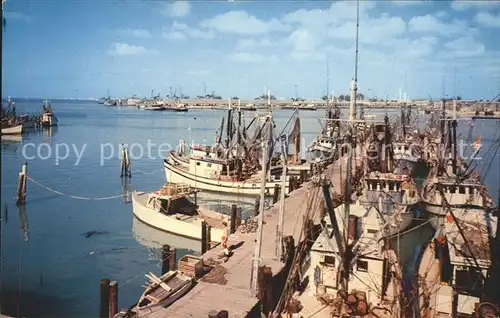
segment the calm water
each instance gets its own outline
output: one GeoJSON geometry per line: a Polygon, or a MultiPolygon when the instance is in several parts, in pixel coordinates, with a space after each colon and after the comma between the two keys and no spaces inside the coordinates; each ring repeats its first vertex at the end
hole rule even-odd
{"type": "MultiPolygon", "coordinates": [[[[131,204],[126,204],[122,197],[106,200],[80,200],[56,194],[29,181],[27,203],[24,210],[18,210],[15,204],[17,176],[25,160],[21,149],[31,142],[36,146],[46,143],[52,146],[52,154],[45,160],[38,158],[28,161],[28,174],[37,182],[68,195],[90,198],[120,196],[125,188],[148,191],[155,190],[165,182],[164,170],[157,146],[164,143],[176,146],[180,138],[212,142],[223,112],[219,110],[191,110],[186,113],[151,112],[130,108],[104,107],[93,102],[53,101],[53,107],[59,119],[59,127],[50,131],[27,133],[20,141],[2,140],[2,277],[3,293],[2,310],[4,314],[27,316],[98,316],[99,279],[106,278],[119,281],[119,307],[127,307],[135,301],[142,291],[145,273],[149,271],[159,273],[157,248],[163,244],[177,242],[174,238],[145,226],[133,218],[131,204]],[[120,177],[120,163],[116,152],[120,143],[139,143],[146,149],[149,140],[152,145],[151,158],[146,155],[141,159],[132,160],[132,179],[125,186],[120,177]],[[68,158],[55,164],[55,145],[64,143],[79,150],[86,145],[81,161],[76,166],[77,156],[72,149],[68,158]],[[114,144],[115,156],[101,164],[101,144],[114,144]],[[102,233],[86,238],[83,234],[89,231],[98,231],[102,233]]],[[[305,111],[300,113],[304,149],[320,130],[317,118],[323,117],[324,111],[305,111]]],[[[472,136],[483,135],[483,143],[491,142],[496,131],[495,121],[479,121],[472,136]]],[[[428,238],[428,230],[422,229],[413,233],[410,243],[400,242],[411,258],[409,251],[428,238]]],[[[499,163],[497,158],[486,178],[486,183],[490,189],[498,189],[499,163]]],[[[18,113],[39,111],[40,102],[26,102],[18,101],[18,113]]],[[[289,118],[292,110],[274,111],[277,128],[281,128],[289,118]]],[[[210,200],[210,206],[217,208],[236,198],[212,197],[204,196],[203,201],[210,200]]],[[[183,242],[183,246],[198,250],[195,242],[183,242]]],[[[252,202],[239,202],[247,211],[252,208],[252,202]]],[[[461,122],[461,131],[467,137],[467,125],[461,122]]],[[[25,154],[31,156],[37,153],[29,147],[25,154]]],[[[41,149],[41,156],[48,156],[46,147],[41,149]]],[[[184,249],[178,252],[178,256],[188,252],[184,249]]],[[[140,155],[137,148],[131,155],[140,155]]],[[[386,111],[376,112],[382,116],[386,111]]],[[[106,155],[110,154],[107,146],[106,155]]]]}

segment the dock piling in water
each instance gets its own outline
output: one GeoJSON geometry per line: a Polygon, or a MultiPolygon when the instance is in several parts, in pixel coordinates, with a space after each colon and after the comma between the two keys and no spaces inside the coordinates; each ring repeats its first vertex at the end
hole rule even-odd
{"type": "Polygon", "coordinates": [[[109,317],[115,317],[115,316],[118,312],[118,282],[116,281],[111,281],[109,285],[109,296],[110,294],[109,301],[109,317]]]}
{"type": "Polygon", "coordinates": [[[101,279],[100,284],[100,304],[99,317],[101,318],[105,318],[109,317],[110,301],[110,280],[108,279],[101,279]]]}
{"type": "Polygon", "coordinates": [[[176,268],[176,248],[172,248],[170,251],[169,258],[169,269],[171,270],[175,270],[176,268]]]}
{"type": "Polygon", "coordinates": [[[255,200],[254,211],[254,216],[258,216],[260,209],[260,199],[258,196],[255,200]]]}
{"type": "Polygon", "coordinates": [[[211,226],[209,225],[204,221],[202,221],[201,228],[202,233],[201,234],[201,253],[204,254],[209,250],[211,249],[211,226]]]}
{"type": "Polygon", "coordinates": [[[122,148],[121,157],[121,173],[120,177],[132,177],[131,171],[130,164],[128,149],[126,148],[122,148]]]}
{"type": "Polygon", "coordinates": [[[17,195],[17,200],[16,204],[19,205],[24,205],[26,201],[27,181],[27,163],[25,163],[22,167],[21,171],[19,174],[18,182],[17,195]]]}

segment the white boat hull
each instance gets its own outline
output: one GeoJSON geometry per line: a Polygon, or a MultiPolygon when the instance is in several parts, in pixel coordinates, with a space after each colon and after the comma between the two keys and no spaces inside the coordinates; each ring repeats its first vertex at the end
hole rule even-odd
{"type": "Polygon", "coordinates": [[[18,135],[22,134],[23,129],[23,125],[17,125],[17,126],[6,128],[2,128],[1,130],[1,134],[4,135],[18,135]]]}
{"type": "Polygon", "coordinates": [[[42,116],[41,125],[44,127],[48,127],[57,126],[58,122],[58,118],[51,114],[45,114],[42,116]]]}
{"type": "MultiPolygon", "coordinates": [[[[148,196],[148,194],[143,192],[135,192],[132,194],[133,210],[133,214],[142,222],[159,230],[192,239],[201,240],[202,224],[203,219],[195,218],[192,222],[188,222],[177,219],[175,215],[167,215],[156,211],[144,205],[138,200],[139,196],[148,196]]],[[[223,231],[222,229],[212,228],[211,231],[211,241],[216,242],[221,242],[223,231]]]]}
{"type": "MultiPolygon", "coordinates": [[[[443,223],[444,225],[445,220],[448,210],[441,206],[427,202],[424,199],[425,209],[429,219],[429,222],[434,229],[438,229],[443,223]]],[[[485,210],[480,208],[455,206],[452,206],[451,209],[454,215],[460,220],[461,215],[473,213],[485,213],[485,210]]]]}
{"type": "MultiPolygon", "coordinates": [[[[214,179],[198,176],[172,164],[164,159],[164,163],[166,178],[169,183],[185,184],[195,188],[208,191],[228,193],[243,195],[250,195],[255,196],[260,195],[260,189],[261,185],[260,182],[254,181],[227,181],[214,179]]],[[[281,186],[281,181],[274,182],[268,181],[265,186],[266,187],[265,194],[270,195],[272,194],[276,185],[281,186]]],[[[288,190],[288,180],[285,188],[288,190]]]]}

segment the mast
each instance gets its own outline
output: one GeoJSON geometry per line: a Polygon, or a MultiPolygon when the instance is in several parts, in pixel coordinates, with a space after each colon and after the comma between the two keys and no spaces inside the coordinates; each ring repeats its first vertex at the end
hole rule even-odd
{"type": "MultiPolygon", "coordinates": [[[[263,138],[262,147],[263,147],[262,158],[261,178],[260,199],[260,206],[258,218],[258,227],[257,236],[253,258],[253,263],[251,277],[251,287],[252,295],[257,295],[258,272],[260,264],[261,250],[262,246],[263,224],[264,207],[265,201],[266,179],[266,173],[268,157],[268,138],[267,138],[263,138]]],[[[266,120],[265,124],[266,128],[271,123],[266,120]]],[[[266,129],[265,133],[267,137],[268,129],[266,129]]]]}
{"type": "Polygon", "coordinates": [[[288,154],[287,149],[286,136],[282,136],[281,141],[282,166],[281,186],[280,193],[280,202],[279,215],[277,237],[277,253],[276,255],[278,260],[282,260],[284,255],[283,236],[284,211],[285,204],[286,186],[287,164],[287,156],[288,154]]]}
{"type": "Polygon", "coordinates": [[[453,110],[452,131],[452,161],[453,159],[452,167],[453,175],[456,176],[457,174],[457,152],[456,145],[457,141],[456,132],[457,123],[456,112],[456,100],[454,97],[453,104],[453,110]]]}
{"type": "Polygon", "coordinates": [[[329,63],[327,58],[326,63],[326,104],[327,112],[330,112],[329,107],[329,63]]]}
{"type": "MultiPolygon", "coordinates": [[[[356,118],[356,106],[357,92],[358,70],[358,64],[359,42],[359,0],[357,0],[357,11],[356,30],[355,59],[355,63],[354,78],[351,84],[350,110],[350,120],[355,120],[356,118]]],[[[361,111],[361,115],[363,115],[362,113],[361,111]]],[[[351,124],[354,125],[354,123],[351,124]]]]}

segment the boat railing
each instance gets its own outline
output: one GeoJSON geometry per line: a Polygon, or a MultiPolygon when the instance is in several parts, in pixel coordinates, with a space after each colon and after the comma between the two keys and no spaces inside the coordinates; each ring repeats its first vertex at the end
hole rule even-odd
{"type": "Polygon", "coordinates": [[[196,189],[186,184],[166,184],[160,189],[160,193],[163,195],[172,195],[170,196],[177,195],[184,195],[191,194],[197,191],[196,190],[196,189]]]}

